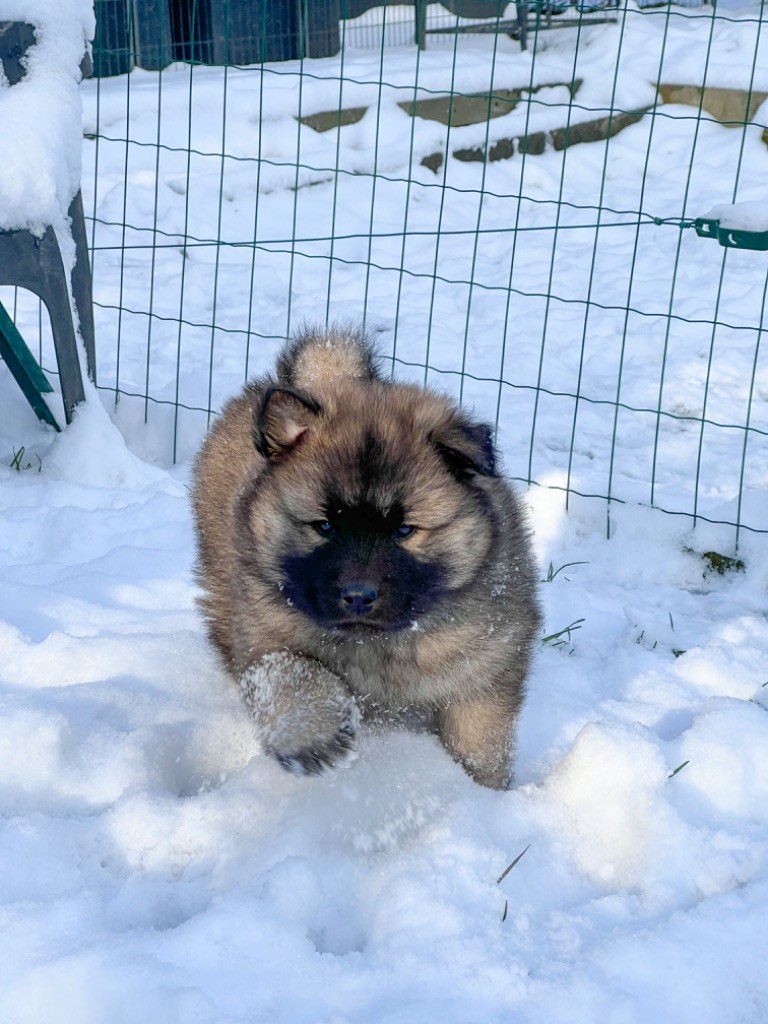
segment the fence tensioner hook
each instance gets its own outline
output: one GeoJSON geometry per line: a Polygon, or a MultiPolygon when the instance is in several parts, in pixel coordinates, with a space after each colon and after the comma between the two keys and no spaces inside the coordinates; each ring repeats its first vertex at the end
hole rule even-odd
{"type": "Polygon", "coordinates": [[[764,251],[768,251],[768,231],[756,231],[730,227],[722,224],[718,218],[696,218],[692,225],[700,237],[716,239],[722,247],[764,251]]]}
{"type": "Polygon", "coordinates": [[[768,203],[751,201],[735,204],[718,204],[705,216],[690,220],[674,221],[670,219],[654,218],[656,225],[675,223],[681,228],[694,228],[699,237],[716,239],[722,247],[760,251],[768,251],[768,203]]]}

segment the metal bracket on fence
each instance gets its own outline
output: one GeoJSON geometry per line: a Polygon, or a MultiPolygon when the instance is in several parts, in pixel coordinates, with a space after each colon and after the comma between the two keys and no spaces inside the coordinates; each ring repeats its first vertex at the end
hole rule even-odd
{"type": "Polygon", "coordinates": [[[693,221],[693,226],[700,237],[716,239],[722,247],[761,251],[768,251],[768,231],[752,231],[721,226],[720,220],[709,218],[698,218],[693,221]]]}

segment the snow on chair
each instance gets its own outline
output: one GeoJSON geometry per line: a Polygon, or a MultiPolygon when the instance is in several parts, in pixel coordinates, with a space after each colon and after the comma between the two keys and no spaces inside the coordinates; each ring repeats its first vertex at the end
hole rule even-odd
{"type": "MultiPolygon", "coordinates": [[[[72,0],[44,15],[40,26],[18,21],[0,22],[0,58],[4,75],[0,79],[0,123],[4,138],[4,155],[0,167],[0,285],[21,287],[35,293],[47,307],[53,337],[66,422],[70,423],[75,406],[85,398],[77,331],[83,339],[89,376],[94,382],[96,368],[90,271],[81,193],[79,189],[81,136],[80,105],[77,86],[80,75],[90,73],[90,58],[84,54],[87,17],[78,21],[72,0]]],[[[4,308],[0,305],[0,354],[38,416],[58,429],[57,423],[41,394],[52,389],[4,308]]]]}

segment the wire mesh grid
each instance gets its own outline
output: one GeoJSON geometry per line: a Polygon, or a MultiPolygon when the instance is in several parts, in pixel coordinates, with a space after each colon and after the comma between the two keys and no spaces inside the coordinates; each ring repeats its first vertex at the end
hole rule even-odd
{"type": "MultiPolygon", "coordinates": [[[[324,58],[216,67],[193,60],[84,83],[86,134],[83,183],[91,234],[100,387],[114,395],[117,421],[150,457],[187,459],[217,409],[247,378],[268,368],[283,340],[305,322],[364,322],[396,375],[450,390],[496,427],[510,477],[606,503],[632,501],[734,529],[767,532],[768,365],[763,347],[768,261],[763,253],[722,249],[689,229],[713,204],[761,199],[766,166],[766,51],[761,7],[640,7],[628,2],[613,11],[613,22],[593,27],[572,5],[568,32],[531,31],[526,52],[510,32],[440,34],[440,44],[413,45],[414,9],[386,4],[338,23],[338,52],[324,58]]],[[[426,27],[467,24],[439,5],[428,6],[426,27]]],[[[508,25],[503,3],[494,20],[508,25]]],[[[184,56],[197,52],[193,34],[184,56]]]]}

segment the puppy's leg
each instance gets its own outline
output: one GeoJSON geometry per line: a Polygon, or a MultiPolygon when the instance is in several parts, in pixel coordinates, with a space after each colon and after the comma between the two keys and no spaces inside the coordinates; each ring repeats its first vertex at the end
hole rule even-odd
{"type": "Polygon", "coordinates": [[[496,695],[491,695],[471,701],[452,704],[438,712],[438,733],[443,744],[452,757],[460,763],[474,780],[482,785],[496,789],[507,789],[511,782],[511,758],[513,739],[513,730],[517,709],[510,706],[508,702],[496,695]]]}
{"type": "Polygon", "coordinates": [[[318,774],[342,760],[352,747],[359,719],[357,706],[339,678],[314,659],[301,655],[283,651],[263,655],[260,660],[246,668],[240,676],[240,685],[247,705],[252,713],[265,751],[272,756],[287,770],[297,774],[318,774]]]}

